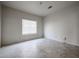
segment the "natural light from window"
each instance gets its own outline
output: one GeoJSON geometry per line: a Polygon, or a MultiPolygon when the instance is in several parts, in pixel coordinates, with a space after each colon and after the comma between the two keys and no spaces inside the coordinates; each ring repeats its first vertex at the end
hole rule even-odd
{"type": "Polygon", "coordinates": [[[30,20],[24,19],[22,19],[22,35],[30,34],[34,34],[37,33],[37,21],[30,20]]]}

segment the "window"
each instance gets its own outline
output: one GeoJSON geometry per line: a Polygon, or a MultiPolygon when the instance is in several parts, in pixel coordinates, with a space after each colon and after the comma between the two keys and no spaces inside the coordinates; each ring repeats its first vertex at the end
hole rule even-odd
{"type": "Polygon", "coordinates": [[[22,19],[22,35],[30,34],[34,34],[37,33],[37,21],[28,20],[26,19],[22,19]]]}

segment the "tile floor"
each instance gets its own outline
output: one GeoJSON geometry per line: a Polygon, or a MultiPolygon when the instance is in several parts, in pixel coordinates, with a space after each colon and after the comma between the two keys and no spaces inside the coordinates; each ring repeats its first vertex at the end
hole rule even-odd
{"type": "Polygon", "coordinates": [[[45,39],[35,39],[37,40],[33,40],[20,43],[8,46],[1,48],[0,49],[0,58],[74,58],[75,56],[75,58],[79,57],[79,47],[77,46],[70,45],[65,43],[61,43],[53,40],[45,39]]]}

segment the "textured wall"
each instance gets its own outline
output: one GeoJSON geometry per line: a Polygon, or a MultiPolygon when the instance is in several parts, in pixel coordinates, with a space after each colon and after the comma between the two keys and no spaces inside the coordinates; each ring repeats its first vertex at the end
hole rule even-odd
{"type": "Polygon", "coordinates": [[[1,16],[3,16],[2,25],[2,43],[3,45],[7,44],[11,44],[11,43],[23,41],[31,39],[35,38],[33,39],[38,38],[39,38],[43,36],[43,32],[42,28],[43,28],[42,26],[43,22],[42,24],[42,18],[38,16],[33,15],[19,11],[5,6],[2,7],[3,11],[3,15],[1,16]],[[36,27],[38,27],[37,31],[39,32],[37,34],[27,35],[22,35],[22,21],[23,17],[25,19],[33,20],[37,21],[38,26],[36,27]]]}
{"type": "Polygon", "coordinates": [[[44,32],[45,38],[51,39],[63,42],[63,41],[71,44],[78,45],[79,45],[79,25],[78,27],[79,23],[79,5],[73,5],[75,6],[71,6],[64,9],[60,11],[55,12],[55,13],[48,16],[44,18],[44,32]],[[66,36],[66,41],[65,39],[66,36]]]}
{"type": "Polygon", "coordinates": [[[1,46],[1,3],[0,5],[0,48],[1,46]]]}

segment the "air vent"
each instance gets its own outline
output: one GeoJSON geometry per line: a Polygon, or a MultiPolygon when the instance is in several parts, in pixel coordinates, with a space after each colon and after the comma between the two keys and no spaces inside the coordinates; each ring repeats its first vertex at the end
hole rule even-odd
{"type": "Polygon", "coordinates": [[[51,2],[42,2],[42,1],[39,3],[42,7],[43,5],[43,9],[45,7],[46,8],[47,6],[47,9],[51,9],[53,7],[53,3],[51,2]]]}
{"type": "Polygon", "coordinates": [[[52,8],[54,6],[49,6],[48,9],[52,8]]]}

